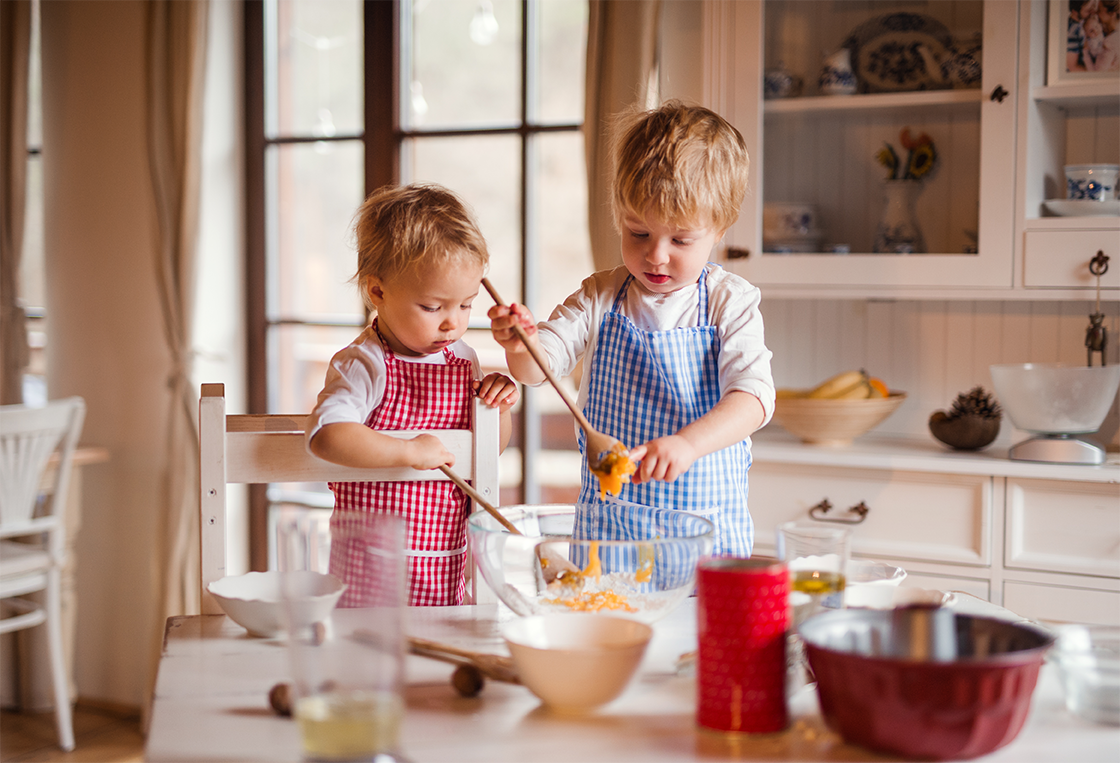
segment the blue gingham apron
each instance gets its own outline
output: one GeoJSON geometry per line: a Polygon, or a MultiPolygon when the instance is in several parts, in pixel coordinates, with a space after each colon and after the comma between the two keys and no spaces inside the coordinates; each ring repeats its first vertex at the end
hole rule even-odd
{"type": "MultiPolygon", "coordinates": [[[[698,280],[699,320],[697,326],[651,332],[642,330],[620,312],[633,277],[628,276],[600,323],[597,348],[592,361],[585,415],[593,426],[632,447],[674,433],[707,413],[720,399],[718,360],[720,345],[717,329],[709,323],[706,274],[715,265],[710,262],[698,280]]],[[[750,452],[745,440],[701,458],[673,482],[653,481],[637,485],[624,482],[617,498],[600,499],[598,480],[587,467],[585,435],[580,431],[578,438],[581,455],[581,486],[576,513],[575,536],[584,538],[641,540],[658,536],[665,528],[649,527],[650,512],[639,511],[640,506],[686,511],[711,520],[716,528],[714,555],[749,557],[753,546],[753,525],[747,505],[750,452]]],[[[602,559],[606,571],[608,559],[602,559]]]]}

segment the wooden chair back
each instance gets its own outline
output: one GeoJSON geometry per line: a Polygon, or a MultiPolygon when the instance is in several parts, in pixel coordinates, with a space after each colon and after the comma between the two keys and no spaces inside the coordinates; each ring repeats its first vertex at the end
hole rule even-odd
{"type": "MultiPolygon", "coordinates": [[[[439,470],[419,471],[407,467],[376,469],[356,469],[327,462],[307,452],[304,439],[305,415],[267,414],[225,414],[224,384],[203,384],[199,408],[201,586],[202,610],[205,615],[222,612],[207,590],[208,584],[226,575],[226,484],[241,483],[326,482],[341,481],[407,481],[448,480],[439,470]]],[[[431,430],[455,456],[454,472],[473,486],[491,505],[498,505],[499,412],[475,398],[472,430],[431,430]]],[[[468,595],[472,601],[493,600],[493,593],[488,590],[468,557],[468,595]]],[[[401,439],[415,437],[420,431],[386,432],[401,439]]]]}

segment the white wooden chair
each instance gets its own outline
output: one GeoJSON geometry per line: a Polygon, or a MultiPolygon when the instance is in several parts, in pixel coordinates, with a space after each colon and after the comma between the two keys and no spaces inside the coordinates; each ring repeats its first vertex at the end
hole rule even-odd
{"type": "Polygon", "coordinates": [[[14,613],[0,620],[0,635],[45,624],[59,744],[64,751],[74,750],[71,702],[62,638],[61,572],[66,560],[65,527],[63,514],[74,453],[83,426],[86,409],[83,398],[74,397],[53,401],[42,407],[0,406],[0,598],[6,611],[14,613]],[[21,597],[42,591],[42,603],[21,597]],[[57,452],[57,463],[48,464],[57,452]]]}
{"type": "MultiPolygon", "coordinates": [[[[240,483],[326,482],[333,481],[396,481],[447,480],[439,470],[419,471],[407,467],[364,470],[341,466],[317,458],[306,450],[304,442],[305,415],[225,414],[224,384],[202,384],[199,415],[200,453],[201,590],[203,614],[216,614],[222,611],[207,591],[208,584],[226,575],[226,484],[240,483]]],[[[454,472],[469,483],[493,505],[498,505],[499,412],[475,399],[473,412],[474,430],[431,430],[455,456],[454,472]]],[[[473,602],[496,601],[468,557],[468,598],[473,602]]],[[[415,437],[418,430],[388,433],[403,438],[415,437]]]]}

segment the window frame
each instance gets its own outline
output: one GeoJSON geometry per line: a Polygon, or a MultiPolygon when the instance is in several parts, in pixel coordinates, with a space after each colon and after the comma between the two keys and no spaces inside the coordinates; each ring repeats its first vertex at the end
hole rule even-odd
{"type": "MultiPolygon", "coordinates": [[[[364,129],[357,135],[340,135],[325,139],[339,141],[362,140],[364,155],[365,192],[402,181],[402,147],[407,141],[482,135],[515,135],[519,139],[521,172],[519,193],[521,201],[518,221],[521,263],[521,301],[535,305],[539,256],[534,215],[537,171],[532,160],[534,136],[546,133],[582,131],[582,122],[531,121],[532,105],[536,102],[538,22],[536,0],[521,0],[521,83],[519,120],[513,125],[449,129],[405,128],[401,102],[409,57],[407,46],[410,20],[408,0],[363,0],[364,129]]],[[[270,145],[324,140],[323,136],[293,137],[268,137],[266,118],[266,0],[247,0],[244,7],[246,192],[246,256],[247,404],[249,413],[269,413],[268,345],[270,329],[285,325],[327,326],[341,324],[268,314],[268,189],[267,154],[270,145]]],[[[522,398],[518,432],[521,450],[521,500],[528,503],[540,501],[540,486],[536,476],[541,444],[541,410],[534,391],[527,388],[522,398]]],[[[250,486],[249,509],[250,569],[268,569],[269,486],[250,486]]]]}

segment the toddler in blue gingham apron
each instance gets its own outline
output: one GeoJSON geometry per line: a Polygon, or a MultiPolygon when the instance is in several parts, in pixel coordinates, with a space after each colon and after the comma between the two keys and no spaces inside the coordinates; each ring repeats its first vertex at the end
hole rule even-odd
{"type": "MultiPolygon", "coordinates": [[[[720,345],[717,330],[708,320],[707,272],[716,265],[709,263],[698,278],[699,325],[660,331],[643,331],[620,311],[633,277],[628,276],[600,323],[597,347],[592,360],[586,415],[593,427],[613,435],[630,447],[673,434],[708,412],[720,399],[718,360],[720,345]]],[[[644,540],[655,536],[643,507],[680,510],[702,516],[716,525],[714,555],[749,556],[753,545],[753,526],[747,507],[747,472],[752,458],[745,440],[700,458],[673,482],[624,483],[617,500],[600,500],[598,481],[587,465],[585,435],[580,431],[581,487],[576,511],[575,538],[644,540]]],[[[604,572],[617,563],[604,548],[601,557],[604,572]]],[[[655,561],[655,575],[672,575],[670,564],[660,569],[655,561]]],[[[572,559],[582,566],[587,561],[572,559]]]]}

